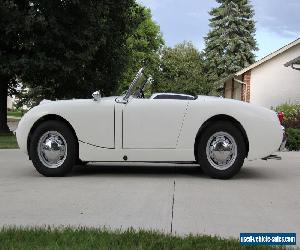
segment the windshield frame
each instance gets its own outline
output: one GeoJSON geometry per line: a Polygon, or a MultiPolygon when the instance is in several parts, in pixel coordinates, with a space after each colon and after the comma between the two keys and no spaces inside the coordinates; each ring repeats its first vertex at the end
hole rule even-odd
{"type": "Polygon", "coordinates": [[[148,84],[152,84],[152,78],[150,75],[148,78],[146,74],[144,74],[144,67],[142,67],[138,72],[133,80],[130,85],[128,89],[122,99],[122,102],[127,103],[129,99],[132,95],[133,98],[141,98],[141,96],[144,90],[148,84]],[[141,81],[141,80],[144,76],[145,79],[141,81]],[[137,85],[140,84],[140,86],[137,85]]]}

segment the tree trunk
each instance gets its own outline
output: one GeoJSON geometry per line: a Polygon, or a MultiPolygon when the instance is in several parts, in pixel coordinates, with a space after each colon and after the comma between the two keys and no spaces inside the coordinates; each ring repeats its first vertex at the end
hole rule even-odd
{"type": "Polygon", "coordinates": [[[7,101],[8,89],[9,77],[2,75],[0,75],[0,134],[5,133],[10,133],[9,126],[8,128],[7,121],[7,101]]]}

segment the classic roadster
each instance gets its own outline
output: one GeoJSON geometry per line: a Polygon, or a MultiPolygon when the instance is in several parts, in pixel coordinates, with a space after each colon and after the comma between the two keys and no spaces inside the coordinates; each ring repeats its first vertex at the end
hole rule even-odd
{"type": "Polygon", "coordinates": [[[16,133],[19,146],[21,150],[28,154],[38,172],[46,176],[65,176],[77,163],[92,162],[159,162],[198,163],[205,173],[214,178],[227,179],[235,175],[241,168],[245,159],[251,160],[263,158],[278,150],[283,140],[283,131],[276,113],[268,109],[235,100],[213,97],[166,93],[157,93],[145,99],[144,90],[151,80],[146,78],[142,68],[138,73],[125,94],[121,96],[101,98],[100,92],[93,93],[93,99],[52,101],[42,101],[40,105],[33,108],[21,119],[16,133]]]}

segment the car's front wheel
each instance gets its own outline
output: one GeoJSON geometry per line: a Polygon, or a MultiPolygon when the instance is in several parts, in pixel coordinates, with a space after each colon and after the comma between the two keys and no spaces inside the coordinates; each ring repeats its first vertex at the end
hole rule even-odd
{"type": "Polygon", "coordinates": [[[197,151],[198,155],[198,162],[203,171],[208,175],[214,178],[223,179],[227,179],[232,177],[238,173],[244,162],[246,155],[246,148],[244,138],[240,130],[231,123],[227,121],[219,121],[212,124],[205,129],[201,136],[199,140],[197,151]]]}
{"type": "Polygon", "coordinates": [[[60,121],[45,121],[36,128],[32,135],[30,143],[30,157],[37,171],[45,176],[52,177],[59,176],[63,176],[70,172],[72,168],[75,164],[77,159],[77,143],[75,136],[68,126],[64,123],[60,121]]]}

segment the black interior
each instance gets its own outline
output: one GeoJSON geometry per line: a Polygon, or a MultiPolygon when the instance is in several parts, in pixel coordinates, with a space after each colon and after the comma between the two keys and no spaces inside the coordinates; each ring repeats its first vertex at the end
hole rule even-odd
{"type": "Polygon", "coordinates": [[[195,96],[183,95],[176,95],[164,94],[160,94],[156,96],[152,99],[169,99],[184,100],[193,100],[197,99],[197,96],[193,97],[195,96]]]}

